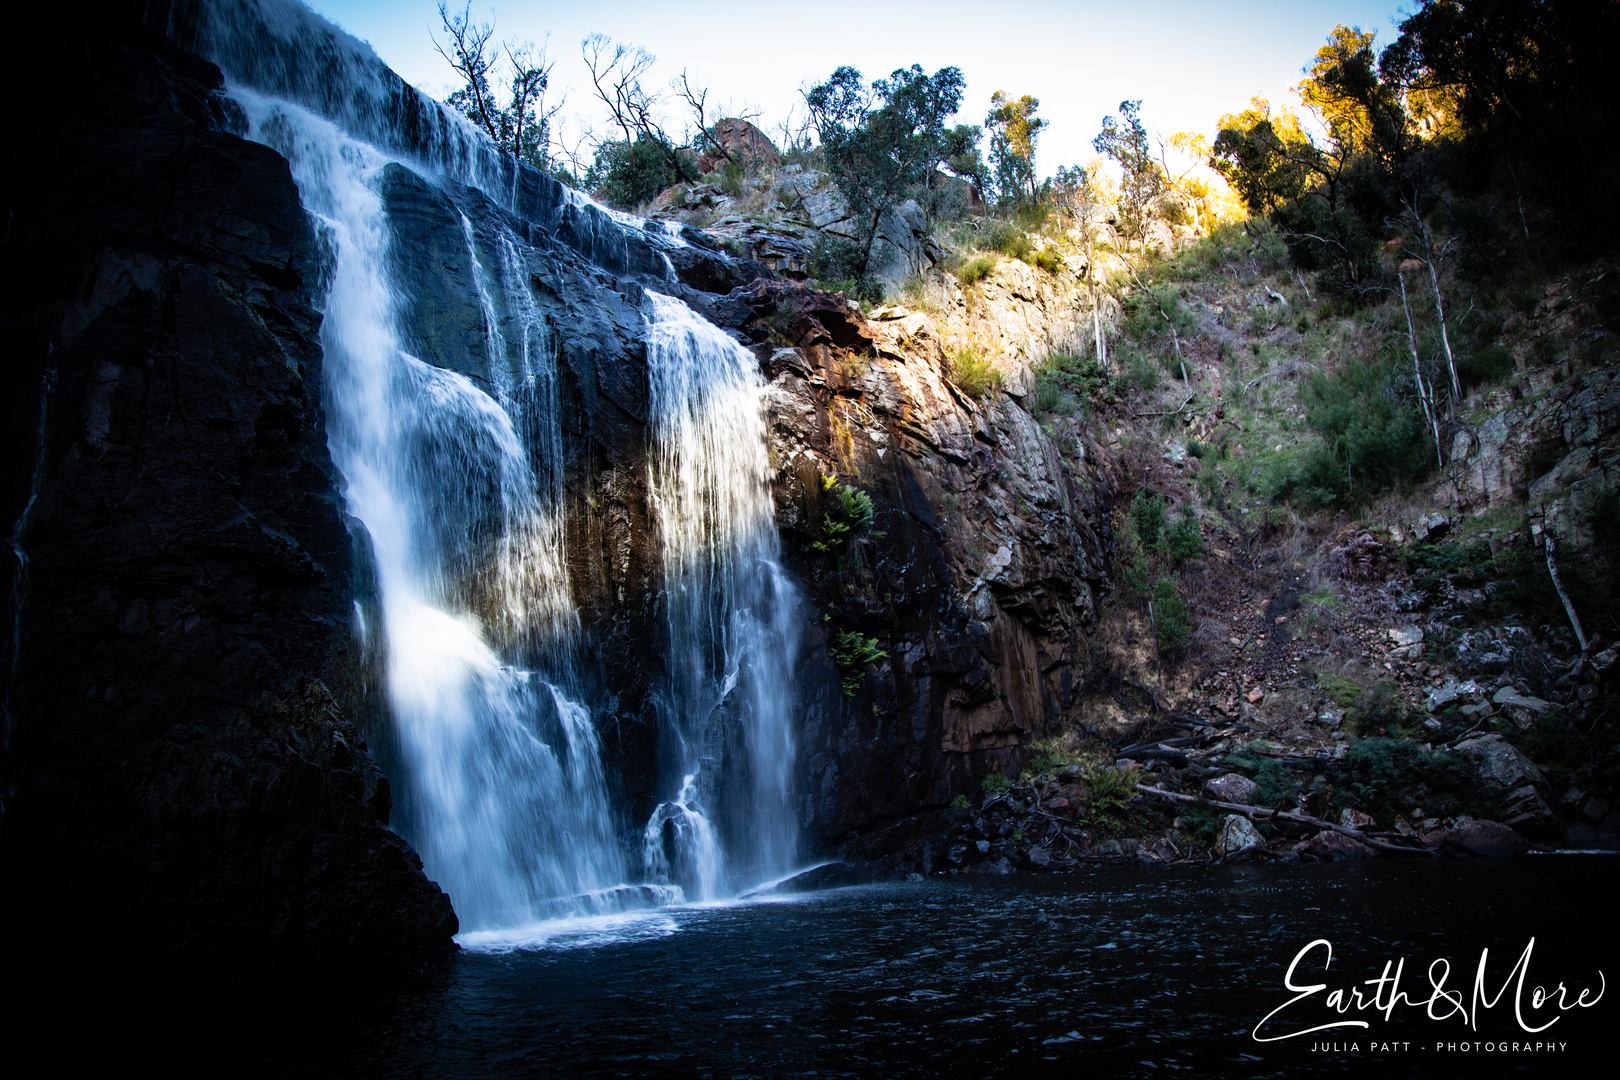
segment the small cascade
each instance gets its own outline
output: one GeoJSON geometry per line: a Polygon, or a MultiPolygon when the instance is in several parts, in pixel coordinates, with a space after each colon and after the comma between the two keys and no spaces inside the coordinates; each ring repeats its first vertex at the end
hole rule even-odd
{"type": "Polygon", "coordinates": [[[772,504],[761,376],[754,356],[678,300],[649,291],[647,340],[655,445],[649,480],[662,546],[668,641],[668,678],[660,713],[667,759],[664,776],[681,777],[678,792],[658,807],[647,827],[645,867],[706,899],[782,872],[794,862],[797,836],[792,807],[792,681],[800,615],[797,592],[778,565],[779,547],[772,504]],[[714,844],[726,853],[724,868],[715,867],[714,844]]]}
{"type": "Polygon", "coordinates": [[[779,566],[762,408],[763,383],[753,356],[675,299],[648,292],[645,307],[653,438],[649,482],[663,551],[667,641],[658,703],[664,801],[639,832],[615,812],[584,671],[590,661],[569,579],[557,342],[534,282],[524,230],[537,227],[607,272],[656,282],[674,277],[666,252],[685,242],[675,233],[611,212],[503,154],[458,116],[405,85],[366,48],[292,0],[196,0],[169,8],[169,36],[213,59],[226,72],[229,124],[286,157],[325,254],[322,334],[329,448],[376,580],[375,604],[357,604],[357,625],[368,646],[381,650],[398,750],[399,825],[453,901],[465,933],[484,936],[537,922],[691,899],[718,899],[790,868],[796,852],[790,702],[799,610],[796,591],[779,566]],[[386,193],[405,169],[458,213],[469,296],[483,322],[478,336],[430,340],[449,369],[413,356],[403,326],[424,284],[400,269],[386,193]]]}

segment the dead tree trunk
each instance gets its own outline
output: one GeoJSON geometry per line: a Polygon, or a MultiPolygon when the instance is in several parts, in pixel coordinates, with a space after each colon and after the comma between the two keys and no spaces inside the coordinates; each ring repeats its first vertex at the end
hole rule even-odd
{"type": "Polygon", "coordinates": [[[1555,561],[1556,543],[1552,533],[1543,525],[1543,536],[1547,565],[1552,582],[1565,610],[1581,650],[1583,661],[1588,651],[1589,646],[1577,613],[1561,581],[1555,561]]]}
{"type": "Polygon", "coordinates": [[[1462,390],[1455,360],[1450,344],[1441,291],[1436,270],[1432,245],[1429,249],[1429,258],[1424,260],[1428,271],[1438,319],[1443,349],[1446,357],[1451,383],[1453,406],[1461,402],[1462,390]]]}
{"type": "Polygon", "coordinates": [[[1414,365],[1414,374],[1421,404],[1434,438],[1437,457],[1437,466],[1443,469],[1444,463],[1440,441],[1440,432],[1437,415],[1433,400],[1432,388],[1426,384],[1421,369],[1414,322],[1404,285],[1404,276],[1397,271],[1403,307],[1408,325],[1408,339],[1409,349],[1414,365]]]}

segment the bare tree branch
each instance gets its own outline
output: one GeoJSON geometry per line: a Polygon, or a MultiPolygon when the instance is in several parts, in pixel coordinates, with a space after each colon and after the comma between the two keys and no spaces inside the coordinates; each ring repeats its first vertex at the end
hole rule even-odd
{"type": "Polygon", "coordinates": [[[597,96],[604,104],[624,135],[627,147],[639,137],[655,142],[668,159],[677,177],[689,182],[696,178],[682,160],[678,149],[657,121],[655,112],[661,100],[659,96],[646,90],[641,81],[656,61],[656,57],[642,48],[614,42],[604,35],[594,34],[581,41],[582,55],[588,69],[597,96]]]}
{"type": "Polygon", "coordinates": [[[470,18],[470,0],[460,14],[452,16],[448,11],[446,0],[440,0],[438,11],[448,42],[442,43],[430,33],[435,49],[466,82],[463,93],[467,94],[470,107],[462,110],[493,139],[500,140],[499,127],[495,117],[496,109],[489,86],[490,61],[487,52],[494,29],[493,24],[473,24],[470,18]]]}

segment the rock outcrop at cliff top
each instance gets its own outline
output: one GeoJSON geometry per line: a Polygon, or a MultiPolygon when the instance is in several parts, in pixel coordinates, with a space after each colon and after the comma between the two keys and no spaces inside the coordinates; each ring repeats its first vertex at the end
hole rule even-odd
{"type": "Polygon", "coordinates": [[[457,919],[408,846],[387,827],[391,794],[358,733],[366,702],[352,645],[351,556],[322,427],[314,284],[320,273],[313,233],[283,158],[218,129],[217,70],[150,35],[118,6],[88,19],[33,12],[21,32],[31,45],[8,65],[8,205],[13,209],[4,249],[4,515],[26,568],[6,596],[6,736],[0,852],[7,922],[30,947],[87,948],[103,956],[179,950],[200,964],[321,956],[392,960],[448,948],[457,919]]]}

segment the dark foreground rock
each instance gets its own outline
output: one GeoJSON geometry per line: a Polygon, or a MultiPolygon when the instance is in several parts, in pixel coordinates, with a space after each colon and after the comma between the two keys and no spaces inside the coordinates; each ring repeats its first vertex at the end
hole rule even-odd
{"type": "Polygon", "coordinates": [[[18,33],[31,44],[7,65],[7,227],[0,270],[4,463],[0,499],[20,570],[4,598],[5,746],[0,868],[6,923],[29,942],[69,942],[106,957],[134,954],[215,966],[318,958],[387,963],[450,949],[457,919],[409,846],[388,828],[391,794],[359,734],[368,705],[361,662],[352,654],[351,555],[321,421],[318,316],[309,302],[320,271],[314,236],[283,158],[217,129],[217,70],[144,31],[123,5],[108,4],[82,18],[33,12],[18,33]]]}

